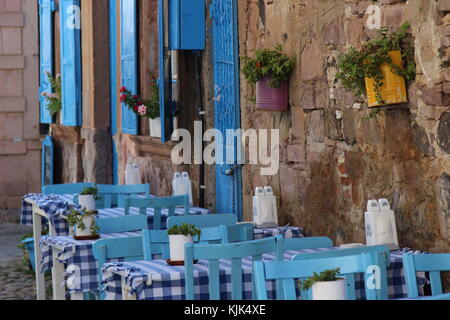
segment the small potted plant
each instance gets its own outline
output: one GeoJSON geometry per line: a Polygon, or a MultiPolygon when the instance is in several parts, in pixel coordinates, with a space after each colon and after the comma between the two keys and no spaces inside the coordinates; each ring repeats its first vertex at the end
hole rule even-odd
{"type": "Polygon", "coordinates": [[[288,81],[290,76],[295,68],[296,58],[287,56],[283,52],[280,44],[273,49],[260,49],[256,50],[254,58],[247,56],[241,57],[243,64],[243,73],[246,79],[252,84],[256,84],[256,105],[258,110],[267,111],[283,111],[288,108],[289,100],[289,85],[288,81]]]}
{"type": "Polygon", "coordinates": [[[345,279],[337,277],[340,271],[340,267],[336,269],[322,271],[319,275],[315,271],[313,276],[304,281],[300,282],[303,290],[312,290],[312,300],[346,300],[346,286],[345,279]]]}
{"type": "Polygon", "coordinates": [[[97,195],[98,193],[98,189],[96,185],[92,186],[94,187],[87,187],[82,190],[78,197],[78,202],[82,209],[85,209],[89,211],[93,211],[96,210],[96,200],[100,199],[97,195]]]}
{"type": "Polygon", "coordinates": [[[55,78],[54,78],[50,72],[45,72],[52,89],[52,92],[42,92],[41,96],[42,95],[45,99],[47,103],[47,109],[49,112],[51,117],[60,112],[62,107],[62,103],[61,96],[62,98],[61,87],[61,77],[58,73],[55,78]]]}
{"type": "Polygon", "coordinates": [[[68,222],[70,227],[75,227],[75,233],[74,238],[78,240],[83,240],[98,239],[99,235],[98,233],[99,229],[96,223],[96,218],[99,212],[94,210],[93,211],[82,209],[80,211],[72,208],[69,215],[67,217],[68,222]]]}
{"type": "MultiPolygon", "coordinates": [[[[408,36],[409,22],[405,22],[396,32],[389,33],[385,27],[380,28],[377,36],[363,44],[362,48],[359,50],[353,47],[349,48],[348,52],[339,56],[337,67],[338,71],[335,78],[339,79],[344,87],[353,91],[355,96],[362,97],[365,91],[366,93],[369,107],[380,107],[393,104],[403,103],[408,101],[406,91],[405,79],[411,81],[415,79],[416,71],[416,65],[414,61],[414,43],[408,36]]],[[[381,111],[378,109],[373,113],[377,114],[381,111]]]]}
{"type": "Polygon", "coordinates": [[[184,253],[185,243],[194,243],[194,237],[197,236],[199,240],[201,234],[201,230],[190,224],[173,225],[168,231],[169,238],[170,260],[173,263],[184,263],[184,259],[185,257],[184,253]]]}

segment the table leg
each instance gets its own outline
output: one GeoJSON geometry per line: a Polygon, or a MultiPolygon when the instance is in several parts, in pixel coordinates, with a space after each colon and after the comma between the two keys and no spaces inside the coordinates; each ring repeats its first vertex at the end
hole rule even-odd
{"type": "Polygon", "coordinates": [[[60,262],[56,257],[57,257],[56,251],[52,254],[53,258],[52,278],[53,298],[55,300],[65,300],[65,287],[63,286],[62,285],[64,281],[64,273],[65,269],[64,267],[64,263],[60,262]]]}
{"type": "Polygon", "coordinates": [[[39,251],[39,243],[41,238],[42,226],[41,216],[37,213],[34,204],[33,207],[33,230],[35,254],[35,268],[36,284],[36,288],[37,300],[46,300],[44,273],[40,273],[40,266],[42,254],[40,249],[39,251]]]}
{"type": "Polygon", "coordinates": [[[136,295],[132,294],[130,294],[130,290],[129,286],[125,283],[125,277],[122,276],[121,280],[122,296],[122,300],[137,300],[137,299],[136,295]]]}

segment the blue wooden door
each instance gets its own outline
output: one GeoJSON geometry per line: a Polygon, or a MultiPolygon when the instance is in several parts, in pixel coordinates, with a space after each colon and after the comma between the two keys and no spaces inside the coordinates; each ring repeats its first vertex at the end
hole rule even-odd
{"type": "MultiPolygon", "coordinates": [[[[238,33],[237,0],[213,0],[211,7],[211,15],[213,27],[213,49],[214,71],[215,99],[215,128],[221,131],[225,140],[227,129],[240,129],[240,121],[239,82],[239,60],[238,33]]],[[[224,161],[226,158],[227,150],[234,152],[234,158],[235,164],[216,164],[216,211],[219,213],[233,213],[237,215],[239,220],[242,220],[242,174],[241,167],[236,165],[237,159],[237,151],[232,141],[227,141],[223,147],[224,161]]]]}
{"type": "Polygon", "coordinates": [[[115,145],[114,137],[118,131],[117,122],[117,97],[119,93],[117,91],[117,69],[116,65],[117,61],[117,39],[118,35],[117,30],[117,4],[116,0],[109,0],[109,27],[110,50],[110,91],[111,125],[112,147],[112,169],[113,175],[112,180],[114,184],[118,184],[118,156],[115,145]]]}

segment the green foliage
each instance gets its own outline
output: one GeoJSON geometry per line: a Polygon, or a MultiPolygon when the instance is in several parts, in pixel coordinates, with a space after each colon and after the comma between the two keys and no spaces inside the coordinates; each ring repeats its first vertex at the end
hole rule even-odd
{"type": "MultiPolygon", "coordinates": [[[[86,228],[85,224],[83,222],[83,218],[89,215],[94,215],[95,217],[98,213],[98,211],[90,211],[83,209],[80,211],[76,210],[72,208],[70,211],[70,213],[67,217],[67,221],[68,221],[70,227],[76,226],[77,228],[81,230],[85,230],[86,228]]],[[[98,235],[99,228],[96,224],[94,219],[92,225],[91,223],[90,230],[91,234],[95,236],[98,235]]]]}
{"type": "Polygon", "coordinates": [[[61,78],[59,73],[56,77],[57,78],[53,78],[52,74],[48,72],[46,72],[47,77],[50,83],[52,88],[52,92],[43,92],[42,95],[46,100],[48,102],[47,109],[49,112],[51,116],[52,116],[58,112],[60,112],[62,107],[62,103],[61,96],[62,98],[61,85],[61,78]]]}
{"type": "Polygon", "coordinates": [[[385,105],[381,93],[381,88],[383,85],[384,76],[380,68],[384,64],[390,65],[392,71],[398,75],[405,77],[406,80],[411,81],[415,79],[416,71],[416,65],[414,61],[414,44],[412,39],[408,37],[408,31],[410,27],[410,23],[405,21],[396,32],[389,33],[386,27],[382,27],[379,31],[376,37],[363,44],[362,50],[358,50],[354,47],[350,47],[347,53],[341,55],[338,60],[338,72],[336,76],[345,88],[352,90],[355,95],[361,97],[365,92],[365,77],[374,79],[377,102],[382,105],[385,105]],[[391,58],[388,53],[397,50],[402,53],[403,66],[399,67],[393,63],[391,58]]]}
{"type": "Polygon", "coordinates": [[[199,239],[201,235],[201,230],[191,224],[188,224],[184,223],[179,226],[177,225],[172,226],[168,231],[168,235],[176,235],[191,236],[193,237],[198,236],[199,239]]]}
{"type": "Polygon", "coordinates": [[[98,188],[96,184],[92,187],[86,187],[81,191],[80,195],[93,195],[95,200],[99,200],[100,198],[101,197],[97,196],[98,192],[98,188]]]}
{"type": "Polygon", "coordinates": [[[262,78],[268,75],[271,79],[268,83],[269,87],[278,88],[282,82],[288,80],[295,67],[296,59],[295,57],[290,57],[282,53],[282,45],[278,45],[273,49],[260,49],[256,50],[254,59],[245,55],[241,57],[243,64],[242,70],[245,77],[250,83],[255,84],[262,78]]]}
{"type": "Polygon", "coordinates": [[[126,87],[122,87],[120,91],[121,94],[120,101],[124,103],[135,113],[139,116],[145,117],[153,119],[160,117],[160,104],[159,89],[157,85],[157,80],[152,75],[151,93],[151,97],[148,99],[144,99],[138,95],[133,95],[126,87]]]}
{"type": "Polygon", "coordinates": [[[304,281],[300,281],[300,285],[303,290],[307,290],[311,288],[316,282],[331,281],[335,281],[341,279],[337,277],[340,271],[340,268],[335,268],[337,269],[326,270],[318,274],[315,271],[313,277],[311,277],[304,281]]]}
{"type": "MultiPolygon", "coordinates": [[[[21,237],[18,246],[17,244],[17,248],[21,249],[23,256],[21,263],[23,266],[27,268],[31,268],[31,264],[29,256],[29,253],[26,244],[22,242],[24,240],[28,238],[33,238],[34,236],[33,232],[29,232],[21,237]]],[[[44,228],[41,232],[41,235],[47,235],[48,233],[48,228],[44,228]]]]}

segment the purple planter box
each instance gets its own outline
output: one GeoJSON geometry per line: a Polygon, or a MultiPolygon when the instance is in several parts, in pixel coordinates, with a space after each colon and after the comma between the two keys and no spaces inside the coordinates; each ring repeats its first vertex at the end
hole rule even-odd
{"type": "Polygon", "coordinates": [[[256,105],[258,110],[263,111],[275,111],[279,112],[284,111],[288,109],[289,99],[289,85],[288,81],[282,82],[279,88],[272,88],[268,86],[270,78],[266,76],[261,79],[257,84],[256,89],[256,105]]]}

